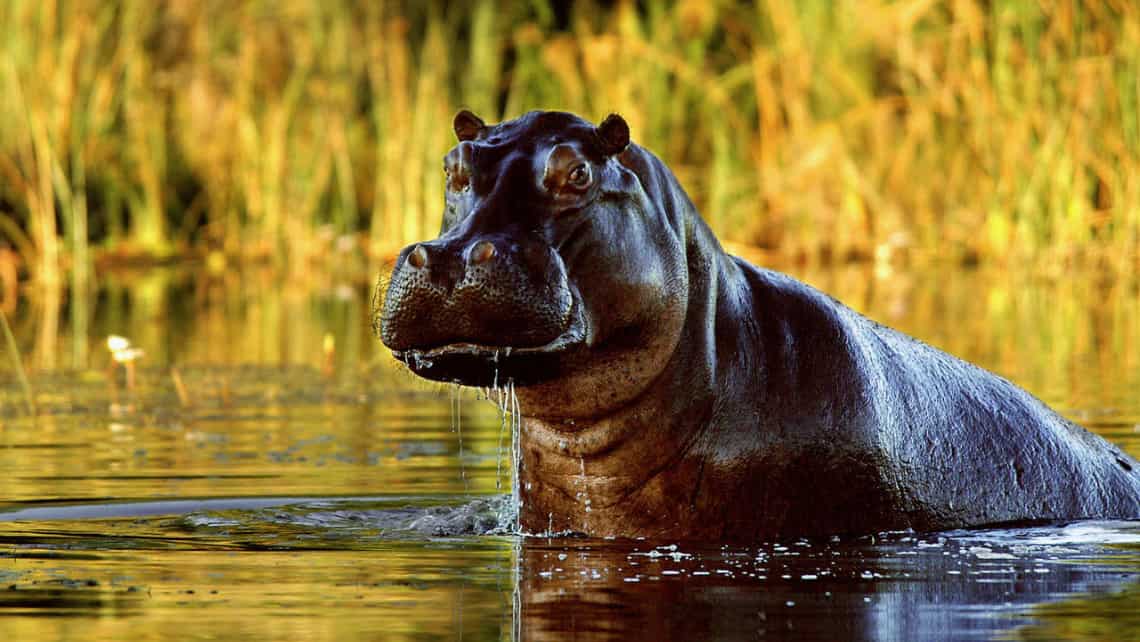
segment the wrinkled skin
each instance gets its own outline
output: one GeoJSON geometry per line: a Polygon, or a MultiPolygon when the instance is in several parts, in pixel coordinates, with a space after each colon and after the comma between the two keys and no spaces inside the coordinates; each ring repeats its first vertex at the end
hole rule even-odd
{"type": "Polygon", "coordinates": [[[515,383],[521,409],[520,521],[527,532],[575,531],[597,536],[745,539],[906,529],[935,530],[1015,522],[1140,517],[1140,464],[1108,442],[1074,425],[1008,381],[865,318],[807,285],[725,254],[670,171],[650,152],[630,142],[626,123],[614,115],[597,126],[566,113],[536,111],[492,127],[463,111],[454,122],[460,144],[447,155],[448,194],[442,234],[402,251],[374,320],[385,344],[419,376],[475,386],[515,383]]]}

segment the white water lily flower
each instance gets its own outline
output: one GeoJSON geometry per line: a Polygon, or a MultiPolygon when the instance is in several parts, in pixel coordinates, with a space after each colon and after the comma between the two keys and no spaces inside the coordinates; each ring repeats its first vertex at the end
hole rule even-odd
{"type": "Polygon", "coordinates": [[[119,363],[129,362],[139,358],[144,354],[143,350],[131,347],[130,342],[127,338],[117,335],[110,335],[107,339],[107,345],[112,354],[113,360],[119,363]]]}
{"type": "Polygon", "coordinates": [[[122,363],[134,360],[144,355],[144,350],[137,348],[130,348],[113,352],[112,356],[115,361],[122,363]]]}

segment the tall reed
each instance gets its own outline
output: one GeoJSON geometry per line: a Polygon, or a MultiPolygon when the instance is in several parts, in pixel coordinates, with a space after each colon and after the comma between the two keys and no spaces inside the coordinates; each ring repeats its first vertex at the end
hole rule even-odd
{"type": "Polygon", "coordinates": [[[889,258],[898,254],[1003,261],[1037,260],[1052,266],[1089,258],[1131,271],[1140,254],[1140,10],[1133,3],[1066,0],[1055,3],[967,0],[705,2],[701,0],[555,4],[474,0],[468,3],[284,0],[280,2],[188,3],[171,0],[10,0],[0,5],[0,231],[42,278],[60,280],[61,266],[86,266],[90,250],[165,255],[190,251],[267,258],[291,268],[358,244],[378,256],[436,231],[442,197],[440,158],[452,142],[449,116],[467,106],[493,122],[535,108],[567,108],[597,120],[612,110],[627,116],[637,140],[664,156],[722,237],[793,256],[889,258]]]}
{"type": "Polygon", "coordinates": [[[4,311],[0,309],[0,328],[4,337],[5,347],[23,393],[26,410],[29,416],[36,416],[35,397],[30,384],[16,340],[4,311]]]}

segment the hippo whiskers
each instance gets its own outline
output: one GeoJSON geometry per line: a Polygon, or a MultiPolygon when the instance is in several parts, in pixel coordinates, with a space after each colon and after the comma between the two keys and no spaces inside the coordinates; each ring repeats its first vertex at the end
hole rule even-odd
{"type": "Polygon", "coordinates": [[[597,125],[565,112],[535,112],[491,126],[464,110],[453,121],[458,143],[444,158],[447,189],[441,234],[401,251],[382,300],[374,301],[374,324],[385,344],[420,377],[472,386],[513,388],[518,470],[514,489],[520,529],[530,533],[580,531],[596,536],[738,539],[868,532],[900,529],[935,530],[1014,522],[1140,517],[1140,464],[1118,448],[1067,420],[1002,378],[870,320],[803,283],[725,253],[669,169],[650,152],[632,142],[626,121],[613,114],[597,125]]]}

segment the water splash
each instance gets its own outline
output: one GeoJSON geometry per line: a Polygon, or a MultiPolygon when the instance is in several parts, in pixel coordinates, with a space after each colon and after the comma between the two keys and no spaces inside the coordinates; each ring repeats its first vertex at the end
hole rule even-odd
{"type": "MultiPolygon", "coordinates": [[[[202,534],[214,533],[231,537],[238,533],[252,541],[271,541],[281,546],[308,547],[314,542],[354,540],[363,546],[379,539],[405,539],[421,537],[443,537],[509,535],[514,533],[514,522],[503,517],[511,514],[506,505],[511,500],[503,495],[433,504],[408,503],[408,498],[374,498],[316,499],[293,503],[256,506],[271,500],[216,500],[206,503],[205,510],[189,512],[178,517],[158,516],[176,529],[202,534]],[[229,507],[242,502],[238,508],[229,507]]],[[[135,511],[145,516],[147,505],[141,505],[135,511]]]]}
{"type": "MultiPolygon", "coordinates": [[[[460,504],[429,507],[416,510],[406,522],[397,524],[392,530],[400,530],[434,536],[479,535],[501,535],[514,533],[514,523],[510,517],[510,509],[503,505],[508,503],[508,498],[501,496],[481,498],[460,504]]],[[[375,521],[377,517],[370,517],[370,521],[375,521]]]]}

